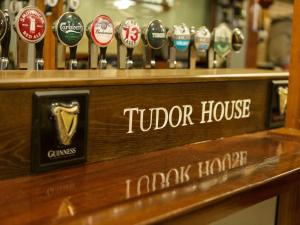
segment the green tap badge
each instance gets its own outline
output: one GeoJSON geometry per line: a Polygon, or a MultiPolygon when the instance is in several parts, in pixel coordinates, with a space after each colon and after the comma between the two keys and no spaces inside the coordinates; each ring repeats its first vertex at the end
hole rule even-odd
{"type": "Polygon", "coordinates": [[[218,56],[219,55],[220,57],[224,57],[230,53],[231,49],[232,36],[232,32],[230,28],[224,23],[221,24],[215,28],[214,33],[214,49],[218,56]]]}
{"type": "Polygon", "coordinates": [[[66,12],[59,18],[55,25],[55,31],[58,38],[60,42],[66,46],[71,47],[78,45],[78,44],[82,38],[84,33],[84,26],[82,21],[80,17],[76,14],[72,12],[66,12]]]}

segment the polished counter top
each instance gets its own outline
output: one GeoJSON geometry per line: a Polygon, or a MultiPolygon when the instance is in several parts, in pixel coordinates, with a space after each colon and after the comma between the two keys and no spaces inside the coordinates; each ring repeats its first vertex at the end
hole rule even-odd
{"type": "Polygon", "coordinates": [[[22,70],[0,71],[0,89],[28,88],[63,87],[80,87],[108,85],[144,84],[167,83],[177,83],[198,82],[217,81],[240,80],[280,79],[287,79],[288,72],[279,72],[266,70],[248,69],[167,69],[148,69],[118,70],[114,69],[114,70],[55,70],[36,71],[22,70]]]}
{"type": "MultiPolygon", "coordinates": [[[[269,132],[259,132],[261,133],[250,134],[192,144],[161,151],[134,156],[62,170],[32,176],[0,181],[0,218],[1,224],[84,224],[136,224],[156,222],[185,214],[219,202],[244,192],[268,185],[272,187],[268,189],[271,195],[279,186],[276,182],[297,181],[300,176],[300,138],[288,138],[281,134],[275,135],[269,132]]],[[[251,199],[259,197],[254,195],[251,199]]]]}

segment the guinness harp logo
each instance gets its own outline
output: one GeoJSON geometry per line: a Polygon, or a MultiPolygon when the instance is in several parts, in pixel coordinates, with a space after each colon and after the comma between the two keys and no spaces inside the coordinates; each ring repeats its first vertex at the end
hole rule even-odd
{"type": "Polygon", "coordinates": [[[284,115],[286,113],[287,103],[288,90],[287,86],[286,88],[280,86],[278,89],[279,99],[279,107],[280,115],[284,115]]]}
{"type": "Polygon", "coordinates": [[[70,145],[73,137],[76,132],[77,128],[78,121],[79,107],[79,103],[77,102],[72,102],[71,104],[55,103],[51,105],[51,112],[54,117],[56,122],[56,126],[60,143],[64,145],[70,145]]]}

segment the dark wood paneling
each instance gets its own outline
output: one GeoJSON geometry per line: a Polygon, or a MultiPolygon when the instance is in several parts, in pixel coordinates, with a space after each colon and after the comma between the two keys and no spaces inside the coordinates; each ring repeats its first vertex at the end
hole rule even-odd
{"type": "MultiPolygon", "coordinates": [[[[125,82],[132,83],[139,82],[133,79],[125,79],[117,85],[99,85],[95,87],[83,87],[87,83],[82,79],[80,89],[90,89],[89,125],[88,142],[88,161],[92,162],[115,158],[131,154],[135,154],[172,147],[189,143],[261,130],[265,129],[266,114],[268,105],[268,83],[272,77],[276,80],[277,76],[266,75],[261,77],[257,75],[257,80],[253,77],[247,77],[240,81],[230,77],[216,78],[227,82],[221,82],[207,79],[208,77],[203,79],[194,77],[195,81],[188,83],[188,79],[181,83],[176,83],[185,78],[180,77],[175,83],[165,84],[162,78],[151,80],[153,83],[125,85],[125,82]],[[194,108],[193,119],[194,125],[175,128],[166,127],[162,130],[143,133],[137,130],[133,135],[126,134],[128,130],[128,116],[123,115],[124,108],[135,107],[145,108],[158,107],[164,107],[170,109],[173,105],[191,104],[194,108]],[[200,102],[211,100],[234,100],[251,98],[251,115],[248,119],[216,122],[207,124],[199,124],[200,118],[200,102]],[[196,82],[198,78],[202,82],[196,82]],[[154,83],[161,81],[162,83],[154,83]]],[[[47,89],[2,90],[0,94],[1,105],[0,110],[0,163],[0,178],[6,178],[29,173],[30,163],[29,157],[30,153],[32,105],[32,94],[37,90],[51,90],[47,89]]],[[[57,78],[51,80],[64,84],[61,80],[57,78]]],[[[134,119],[134,127],[138,126],[138,121],[134,119]]],[[[39,83],[29,83],[39,87],[39,83]]],[[[118,83],[116,79],[108,82],[118,83]]],[[[0,84],[5,85],[5,78],[0,84]]],[[[96,80],[101,83],[106,81],[96,80]]],[[[46,85],[44,79],[42,85],[46,85]]]]}
{"type": "MultiPolygon", "coordinates": [[[[135,154],[201,141],[238,134],[257,131],[265,129],[266,113],[268,102],[267,96],[268,88],[268,81],[250,81],[248,82],[216,82],[185,84],[180,84],[140,85],[116,87],[112,86],[95,89],[91,89],[90,104],[89,143],[89,148],[88,160],[95,161],[114,158],[130,154],[135,154]],[[128,128],[128,113],[124,117],[123,112],[125,108],[137,107],[147,109],[155,107],[164,107],[169,110],[175,105],[181,106],[189,104],[193,106],[193,111],[192,120],[195,125],[189,126],[181,126],[174,129],[168,125],[163,129],[159,130],[151,130],[148,132],[142,132],[139,127],[140,122],[137,116],[134,116],[133,125],[134,134],[127,134],[128,128]],[[201,101],[210,101],[208,100],[223,101],[237,99],[247,99],[252,98],[251,109],[251,115],[249,119],[225,121],[200,124],[201,118],[201,101]]],[[[149,111],[145,115],[145,127],[149,127],[149,111]]]]}
{"type": "Polygon", "coordinates": [[[290,189],[285,192],[283,192],[279,195],[278,210],[277,224],[280,225],[299,225],[300,223],[299,217],[300,213],[300,185],[298,181],[298,185],[292,186],[291,185],[290,189]]]}

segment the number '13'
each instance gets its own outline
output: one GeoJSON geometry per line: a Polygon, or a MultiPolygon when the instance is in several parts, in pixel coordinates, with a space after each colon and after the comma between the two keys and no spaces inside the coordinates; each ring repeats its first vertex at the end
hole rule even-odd
{"type": "Polygon", "coordinates": [[[125,30],[126,35],[126,39],[129,39],[134,42],[138,39],[139,31],[137,27],[123,27],[124,32],[125,30]]]}

